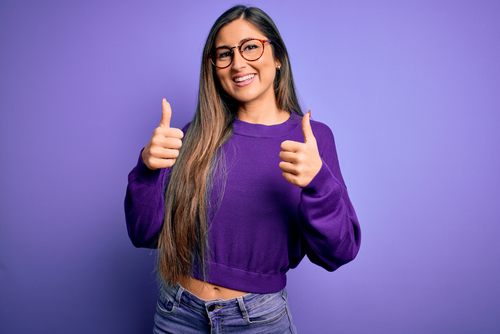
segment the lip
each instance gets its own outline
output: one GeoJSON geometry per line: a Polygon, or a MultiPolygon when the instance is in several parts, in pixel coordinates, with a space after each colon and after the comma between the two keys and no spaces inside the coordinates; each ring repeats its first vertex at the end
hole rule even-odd
{"type": "Polygon", "coordinates": [[[258,75],[255,73],[246,73],[242,74],[239,74],[232,77],[232,82],[238,87],[243,87],[252,83],[256,77],[258,75]],[[250,79],[246,80],[242,82],[235,82],[234,79],[242,77],[247,76],[250,75],[255,75],[250,79]]]}

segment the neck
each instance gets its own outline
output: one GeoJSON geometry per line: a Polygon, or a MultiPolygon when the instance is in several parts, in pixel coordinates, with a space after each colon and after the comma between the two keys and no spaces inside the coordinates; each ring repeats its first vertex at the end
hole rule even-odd
{"type": "Polygon", "coordinates": [[[247,104],[241,103],[238,109],[237,118],[244,122],[256,124],[271,125],[280,124],[284,122],[289,118],[290,114],[288,111],[282,110],[277,107],[275,103],[271,105],[267,104],[257,103],[247,104]]]}

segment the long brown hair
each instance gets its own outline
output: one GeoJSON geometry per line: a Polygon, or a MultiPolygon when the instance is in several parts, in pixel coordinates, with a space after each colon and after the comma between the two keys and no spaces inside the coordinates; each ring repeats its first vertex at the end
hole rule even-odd
{"type": "Polygon", "coordinates": [[[233,135],[232,124],[236,116],[239,103],[226,93],[222,88],[212,65],[207,56],[212,53],[217,35],[221,28],[237,19],[247,20],[254,25],[270,40],[274,57],[281,63],[281,67],[276,73],[274,88],[278,108],[302,115],[296,94],[289,58],[285,45],[275,24],[265,12],[255,7],[235,6],[221,15],[213,25],[206,41],[202,57],[198,102],[196,112],[183,140],[183,145],[175,164],[172,168],[169,179],[165,181],[165,213],[163,225],[159,235],[157,263],[159,275],[165,284],[174,285],[184,276],[191,276],[195,259],[200,266],[205,279],[208,251],[207,207],[209,202],[208,193],[212,187],[213,175],[219,163],[223,168],[224,162],[218,149],[233,135]]]}

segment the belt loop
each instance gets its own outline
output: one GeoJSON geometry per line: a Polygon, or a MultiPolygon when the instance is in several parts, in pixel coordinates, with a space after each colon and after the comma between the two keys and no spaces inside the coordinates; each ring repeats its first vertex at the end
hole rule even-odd
{"type": "Polygon", "coordinates": [[[176,294],[176,303],[179,304],[181,300],[182,293],[183,293],[185,289],[182,286],[178,285],[179,288],[176,294]]]}
{"type": "Polygon", "coordinates": [[[244,319],[247,319],[248,317],[247,311],[245,305],[244,306],[243,296],[239,296],[241,297],[237,297],[237,299],[238,305],[242,314],[244,319]]]}

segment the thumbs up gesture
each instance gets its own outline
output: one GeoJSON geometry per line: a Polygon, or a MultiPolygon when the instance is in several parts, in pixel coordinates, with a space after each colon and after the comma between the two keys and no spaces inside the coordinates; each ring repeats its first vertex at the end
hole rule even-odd
{"type": "Polygon", "coordinates": [[[308,185],[321,168],[322,162],[318,149],[316,140],[313,134],[310,122],[311,111],[310,111],[302,117],[302,128],[304,136],[304,143],[287,140],[280,145],[282,150],[279,155],[282,160],[279,165],[280,169],[284,172],[282,174],[287,181],[299,187],[304,187],[308,185]]]}
{"type": "Polygon", "coordinates": [[[182,145],[183,132],[179,129],[170,127],[170,122],[172,111],[169,103],[164,99],[162,99],[162,116],[159,127],[155,129],[152,136],[143,151],[141,156],[144,163],[149,169],[154,170],[161,168],[171,167],[174,163],[179,154],[179,150],[182,145]]]}

